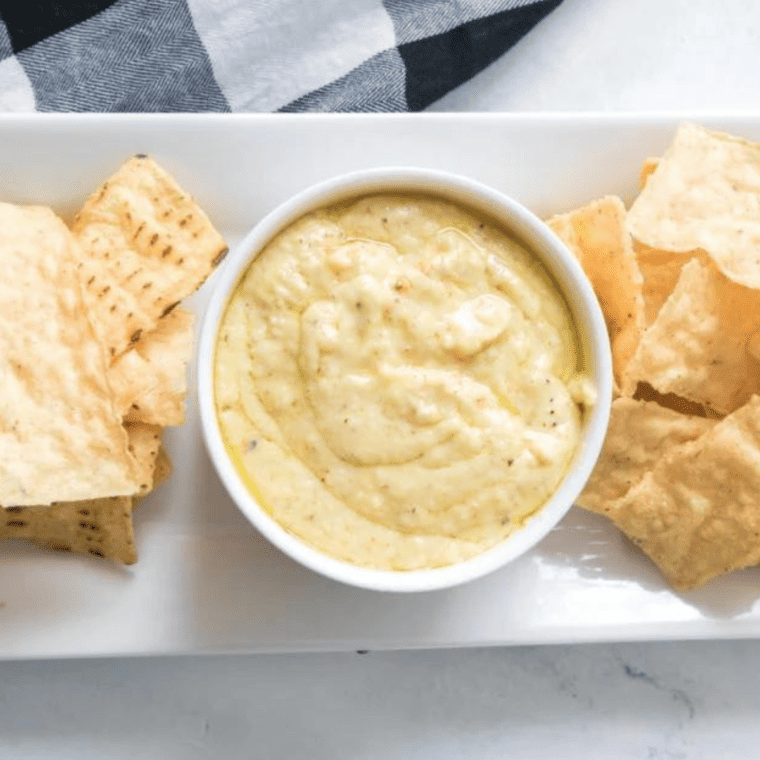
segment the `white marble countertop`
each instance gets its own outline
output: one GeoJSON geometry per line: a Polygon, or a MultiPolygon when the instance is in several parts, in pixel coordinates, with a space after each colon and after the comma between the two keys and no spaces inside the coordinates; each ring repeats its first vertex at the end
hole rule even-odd
{"type": "MultiPolygon", "coordinates": [[[[277,758],[321,760],[344,758],[528,759],[549,757],[622,759],[753,758],[760,741],[760,641],[596,645],[426,652],[0,663],[0,757],[7,760],[38,758],[277,758]]],[[[551,110],[611,111],[688,110],[741,112],[759,109],[757,45],[760,34],[760,3],[750,0],[717,3],[712,0],[565,0],[564,4],[492,67],[436,104],[432,110],[522,111],[551,110]]]]}
{"type": "Polygon", "coordinates": [[[693,642],[665,644],[518,648],[426,652],[272,656],[15,663],[3,666],[0,704],[0,755],[4,758],[53,758],[57,760],[194,758],[318,760],[400,758],[407,760],[542,760],[556,757],[612,760],[741,759],[754,757],[760,738],[758,695],[758,645],[754,642],[693,642]]]}

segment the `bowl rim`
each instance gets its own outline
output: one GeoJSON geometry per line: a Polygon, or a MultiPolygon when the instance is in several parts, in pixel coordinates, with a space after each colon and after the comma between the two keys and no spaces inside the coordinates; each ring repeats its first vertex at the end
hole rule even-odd
{"type": "Polygon", "coordinates": [[[197,357],[197,389],[204,445],[226,490],[246,518],[271,543],[296,562],[320,574],[350,586],[379,591],[406,592],[429,591],[453,587],[487,575],[531,550],[570,510],[597,462],[608,426],[612,394],[612,359],[606,324],[592,287],[576,258],[546,224],[522,204],[498,190],[466,176],[434,169],[387,166],[344,173],[308,186],[271,210],[232,248],[216,278],[201,328],[197,357]],[[245,484],[227,452],[221,432],[214,396],[214,365],[218,331],[232,293],[251,262],[274,236],[308,212],[331,204],[377,192],[418,193],[452,201],[491,217],[526,243],[560,285],[584,344],[583,348],[591,351],[590,374],[597,391],[597,401],[587,418],[575,454],[561,482],[549,500],[517,530],[492,547],[471,558],[444,567],[406,571],[366,568],[326,554],[288,531],[263,509],[245,484]]]}

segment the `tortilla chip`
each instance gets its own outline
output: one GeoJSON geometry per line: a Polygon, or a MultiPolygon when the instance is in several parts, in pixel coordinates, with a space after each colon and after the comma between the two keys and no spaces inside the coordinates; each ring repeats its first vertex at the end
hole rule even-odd
{"type": "Polygon", "coordinates": [[[160,321],[153,331],[142,336],[132,348],[115,359],[108,371],[108,379],[115,397],[116,406],[122,417],[129,421],[142,422],[163,426],[180,425],[184,419],[184,402],[187,392],[186,367],[192,357],[194,314],[178,307],[160,321]]]}
{"type": "Polygon", "coordinates": [[[124,425],[129,437],[129,450],[138,464],[140,491],[133,497],[117,497],[59,503],[45,506],[9,507],[0,513],[0,539],[26,539],[50,549],[93,554],[119,563],[130,564],[137,560],[131,514],[135,505],[155,487],[168,477],[170,470],[167,456],[160,444],[161,427],[139,423],[129,423],[124,425]]]}
{"type": "Polygon", "coordinates": [[[760,559],[760,397],[755,396],[743,407],[717,424],[700,438],[673,449],[622,498],[604,510],[617,526],[648,554],[675,587],[683,589],[693,588],[723,573],[757,564],[760,559]]]}
{"type": "Polygon", "coordinates": [[[631,378],[648,383],[661,393],[671,393],[709,407],[722,414],[727,414],[743,405],[752,394],[760,392],[760,363],[748,352],[748,345],[753,335],[760,330],[760,292],[736,284],[724,277],[713,264],[694,258],[683,267],[675,289],[661,309],[655,321],[646,331],[628,368],[631,378]]]}
{"type": "MultiPolygon", "coordinates": [[[[112,394],[115,408],[120,418],[124,418],[133,402],[138,398],[151,392],[155,387],[158,381],[156,375],[146,361],[138,351],[132,348],[117,357],[106,370],[107,378],[112,394]]],[[[145,337],[147,340],[152,333],[148,333],[145,337]]]]}
{"type": "Polygon", "coordinates": [[[683,254],[700,248],[706,251],[727,278],[747,287],[760,289],[760,145],[736,137],[709,131],[691,123],[680,127],[673,142],[651,175],[629,211],[628,227],[633,237],[654,248],[683,254]]]}
{"type": "Polygon", "coordinates": [[[648,327],[654,322],[662,306],[674,290],[683,266],[692,258],[697,255],[702,256],[703,261],[707,260],[704,253],[694,251],[687,255],[652,248],[634,239],[634,248],[639,266],[643,279],[643,295],[645,307],[645,323],[648,327]]]}
{"type": "Polygon", "coordinates": [[[199,207],[160,167],[147,157],[134,157],[96,191],[76,217],[72,228],[83,252],[78,269],[91,319],[97,333],[112,359],[126,350],[144,333],[155,329],[159,319],[176,306],[177,302],[197,289],[228,250],[225,242],[199,207]]]}
{"type": "MultiPolygon", "coordinates": [[[[150,491],[151,493],[170,477],[172,470],[172,465],[168,455],[162,445],[159,445],[152,473],[152,481],[150,491]]],[[[145,497],[150,494],[147,492],[133,497],[132,506],[133,513],[137,509],[145,497]]]]}
{"type": "Polygon", "coordinates": [[[665,454],[686,442],[695,440],[714,426],[717,421],[703,417],[687,416],[663,407],[656,403],[625,398],[618,398],[612,404],[610,422],[603,448],[596,466],[585,488],[577,500],[578,505],[590,511],[604,514],[615,502],[625,496],[631,488],[637,485],[665,454]]]}
{"type": "Polygon", "coordinates": [[[54,504],[48,506],[10,507],[0,513],[0,539],[27,539],[51,549],[87,553],[125,564],[134,563],[137,559],[134,542],[131,497],[113,497],[109,498],[54,504]]]}
{"type": "Polygon", "coordinates": [[[144,496],[154,488],[154,475],[161,445],[162,427],[138,422],[125,424],[129,439],[129,450],[135,459],[137,464],[139,480],[139,491],[137,495],[144,496]]]}
{"type": "Polygon", "coordinates": [[[626,211],[620,199],[609,196],[568,214],[550,219],[548,224],[576,256],[592,284],[599,300],[606,319],[612,345],[613,363],[616,382],[625,392],[627,387],[626,368],[635,351],[644,327],[644,302],[642,292],[643,281],[625,224],[626,211]]]}
{"type": "Polygon", "coordinates": [[[127,449],[127,436],[114,409],[106,379],[102,349],[87,318],[76,273],[73,251],[75,244],[64,224],[47,208],[0,204],[0,259],[3,263],[0,281],[0,505],[19,506],[136,493],[138,486],[127,449]]]}
{"type": "Polygon", "coordinates": [[[155,464],[153,489],[156,488],[170,477],[172,470],[172,464],[169,456],[165,449],[161,446],[159,449],[158,456],[155,464]]]}
{"type": "Polygon", "coordinates": [[[651,157],[645,160],[641,167],[638,181],[639,189],[643,189],[649,177],[656,169],[659,163],[659,158],[651,157]]]}

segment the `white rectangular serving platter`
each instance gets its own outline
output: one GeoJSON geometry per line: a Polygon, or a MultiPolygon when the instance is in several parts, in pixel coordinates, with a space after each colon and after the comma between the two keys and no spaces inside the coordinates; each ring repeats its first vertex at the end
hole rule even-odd
{"type": "MultiPolygon", "coordinates": [[[[651,564],[604,520],[576,509],[529,555],[489,577],[452,590],[416,595],[393,595],[350,589],[302,569],[265,542],[238,512],[217,479],[202,444],[194,394],[190,393],[186,425],[168,432],[165,441],[175,466],[173,476],[141,505],[134,516],[139,562],[126,570],[96,559],[50,553],[18,543],[0,544],[0,659],[203,653],[362,650],[660,639],[756,637],[760,632],[760,570],[740,571],[686,595],[672,592],[651,564]]],[[[718,116],[707,114],[561,114],[557,115],[425,114],[409,115],[7,116],[0,118],[0,200],[51,205],[64,216],[70,215],[93,189],[133,153],[150,153],[192,192],[230,242],[236,241],[266,212],[297,191],[317,181],[350,170],[385,165],[434,167],[464,174],[511,194],[541,215],[568,210],[607,193],[632,200],[642,160],[663,151],[680,121],[692,120],[760,141],[760,115],[718,116]]],[[[202,316],[213,279],[188,302],[202,316]]]]}

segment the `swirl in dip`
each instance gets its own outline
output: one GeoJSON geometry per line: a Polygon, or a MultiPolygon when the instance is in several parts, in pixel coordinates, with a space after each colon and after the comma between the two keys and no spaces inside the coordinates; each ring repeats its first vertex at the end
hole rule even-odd
{"type": "Polygon", "coordinates": [[[469,558],[500,542],[549,499],[562,479],[579,442],[583,411],[593,404],[593,390],[578,355],[576,331],[566,302],[538,259],[504,231],[446,201],[426,197],[375,195],[308,213],[273,239],[247,269],[229,301],[220,329],[215,360],[216,403],[223,435],[236,467],[261,505],[287,530],[329,555],[366,567],[403,570],[439,567],[469,558]]]}

